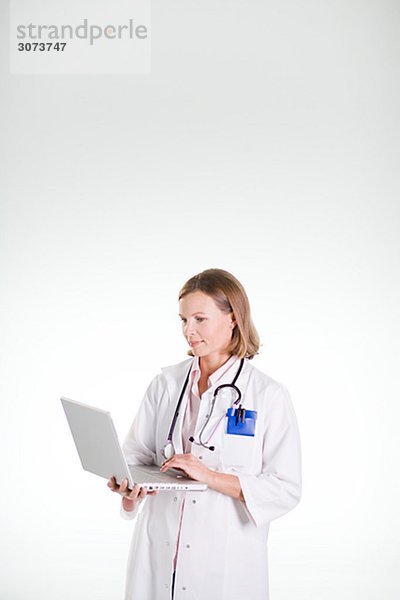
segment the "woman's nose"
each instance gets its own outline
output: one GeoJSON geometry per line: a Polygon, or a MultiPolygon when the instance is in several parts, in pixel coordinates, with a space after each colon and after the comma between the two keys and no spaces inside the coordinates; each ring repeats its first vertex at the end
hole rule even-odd
{"type": "Polygon", "coordinates": [[[185,332],[186,336],[190,337],[192,335],[196,332],[195,325],[196,324],[192,321],[188,321],[185,326],[185,332]]]}

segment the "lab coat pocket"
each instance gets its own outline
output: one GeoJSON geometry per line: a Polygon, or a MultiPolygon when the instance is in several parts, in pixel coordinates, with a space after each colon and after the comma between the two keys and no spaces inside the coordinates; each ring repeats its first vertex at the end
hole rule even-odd
{"type": "Polygon", "coordinates": [[[225,468],[234,467],[247,467],[251,468],[254,456],[255,442],[255,437],[253,436],[241,435],[225,433],[223,439],[223,445],[222,460],[225,468]]]}

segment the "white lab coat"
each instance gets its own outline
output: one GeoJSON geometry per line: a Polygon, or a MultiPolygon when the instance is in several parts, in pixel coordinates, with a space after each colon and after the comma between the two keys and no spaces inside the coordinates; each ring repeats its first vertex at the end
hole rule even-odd
{"type": "MultiPolygon", "coordinates": [[[[253,366],[247,359],[236,385],[241,389],[243,407],[257,412],[255,437],[227,434],[224,418],[210,442],[216,447],[214,453],[195,444],[190,451],[212,469],[238,475],[246,503],[210,489],[204,492],[164,492],[145,498],[133,513],[120,512],[124,518],[137,518],[127,569],[126,600],[170,600],[173,564],[182,500],[184,504],[175,583],[175,600],[242,600],[246,597],[256,600],[268,600],[267,540],[270,521],[288,512],[299,502],[301,489],[300,443],[295,414],[286,388],[253,366]]],[[[124,444],[124,451],[129,464],[162,464],[164,459],[161,452],[165,444],[180,392],[191,363],[191,359],[164,369],[151,382],[124,444]]],[[[212,417],[201,439],[208,441],[208,434],[236,398],[230,388],[219,392],[212,417]]],[[[203,395],[194,436],[196,440],[205,422],[213,391],[212,387],[203,395]]],[[[182,425],[185,409],[185,399],[172,437],[176,453],[182,453],[182,425]]],[[[239,364],[236,360],[217,384],[232,382],[239,364]]]]}

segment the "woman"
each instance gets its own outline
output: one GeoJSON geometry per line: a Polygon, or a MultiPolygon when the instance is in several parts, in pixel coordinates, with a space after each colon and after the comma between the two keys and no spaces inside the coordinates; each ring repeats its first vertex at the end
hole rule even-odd
{"type": "Polygon", "coordinates": [[[112,490],[122,495],[122,517],[138,519],[128,562],[126,600],[240,600],[246,594],[254,600],[268,600],[267,540],[270,521],[288,512],[299,502],[301,485],[300,446],[296,418],[286,388],[258,370],[249,361],[258,352],[259,339],[251,319],[248,298],[240,282],[226,271],[211,268],[189,279],[178,294],[183,333],[190,347],[191,359],[164,369],[151,382],[123,447],[129,464],[158,464],[162,473],[171,468],[180,469],[193,479],[207,484],[208,490],[201,492],[149,492],[137,485],[130,493],[126,481],[117,486],[114,478],[107,483],[112,490]],[[181,390],[184,389],[182,404],[170,444],[166,444],[181,390]],[[216,388],[223,384],[231,384],[221,388],[213,399],[216,388]]]}

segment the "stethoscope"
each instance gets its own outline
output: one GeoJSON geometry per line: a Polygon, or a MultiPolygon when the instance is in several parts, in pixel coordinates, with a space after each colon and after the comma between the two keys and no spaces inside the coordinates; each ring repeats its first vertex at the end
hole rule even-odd
{"type": "MultiPolygon", "coordinates": [[[[232,403],[231,408],[239,404],[242,396],[239,388],[235,385],[244,365],[244,360],[242,357],[238,370],[231,384],[221,384],[215,389],[212,400],[211,409],[203,426],[199,434],[199,442],[196,441],[192,435],[189,439],[190,442],[203,447],[211,451],[215,451],[215,446],[212,445],[208,445],[211,438],[214,434],[220,422],[219,421],[206,442],[203,442],[202,437],[203,433],[207,426],[212,416],[216,400],[219,392],[223,389],[230,388],[234,390],[237,395],[236,400],[232,403]]],[[[170,459],[175,453],[172,439],[177,420],[179,415],[179,411],[187,388],[192,367],[192,363],[188,372],[182,388],[169,431],[167,441],[162,450],[162,454],[166,459],[170,459]]],[[[224,414],[221,420],[226,416],[224,414]]]]}

